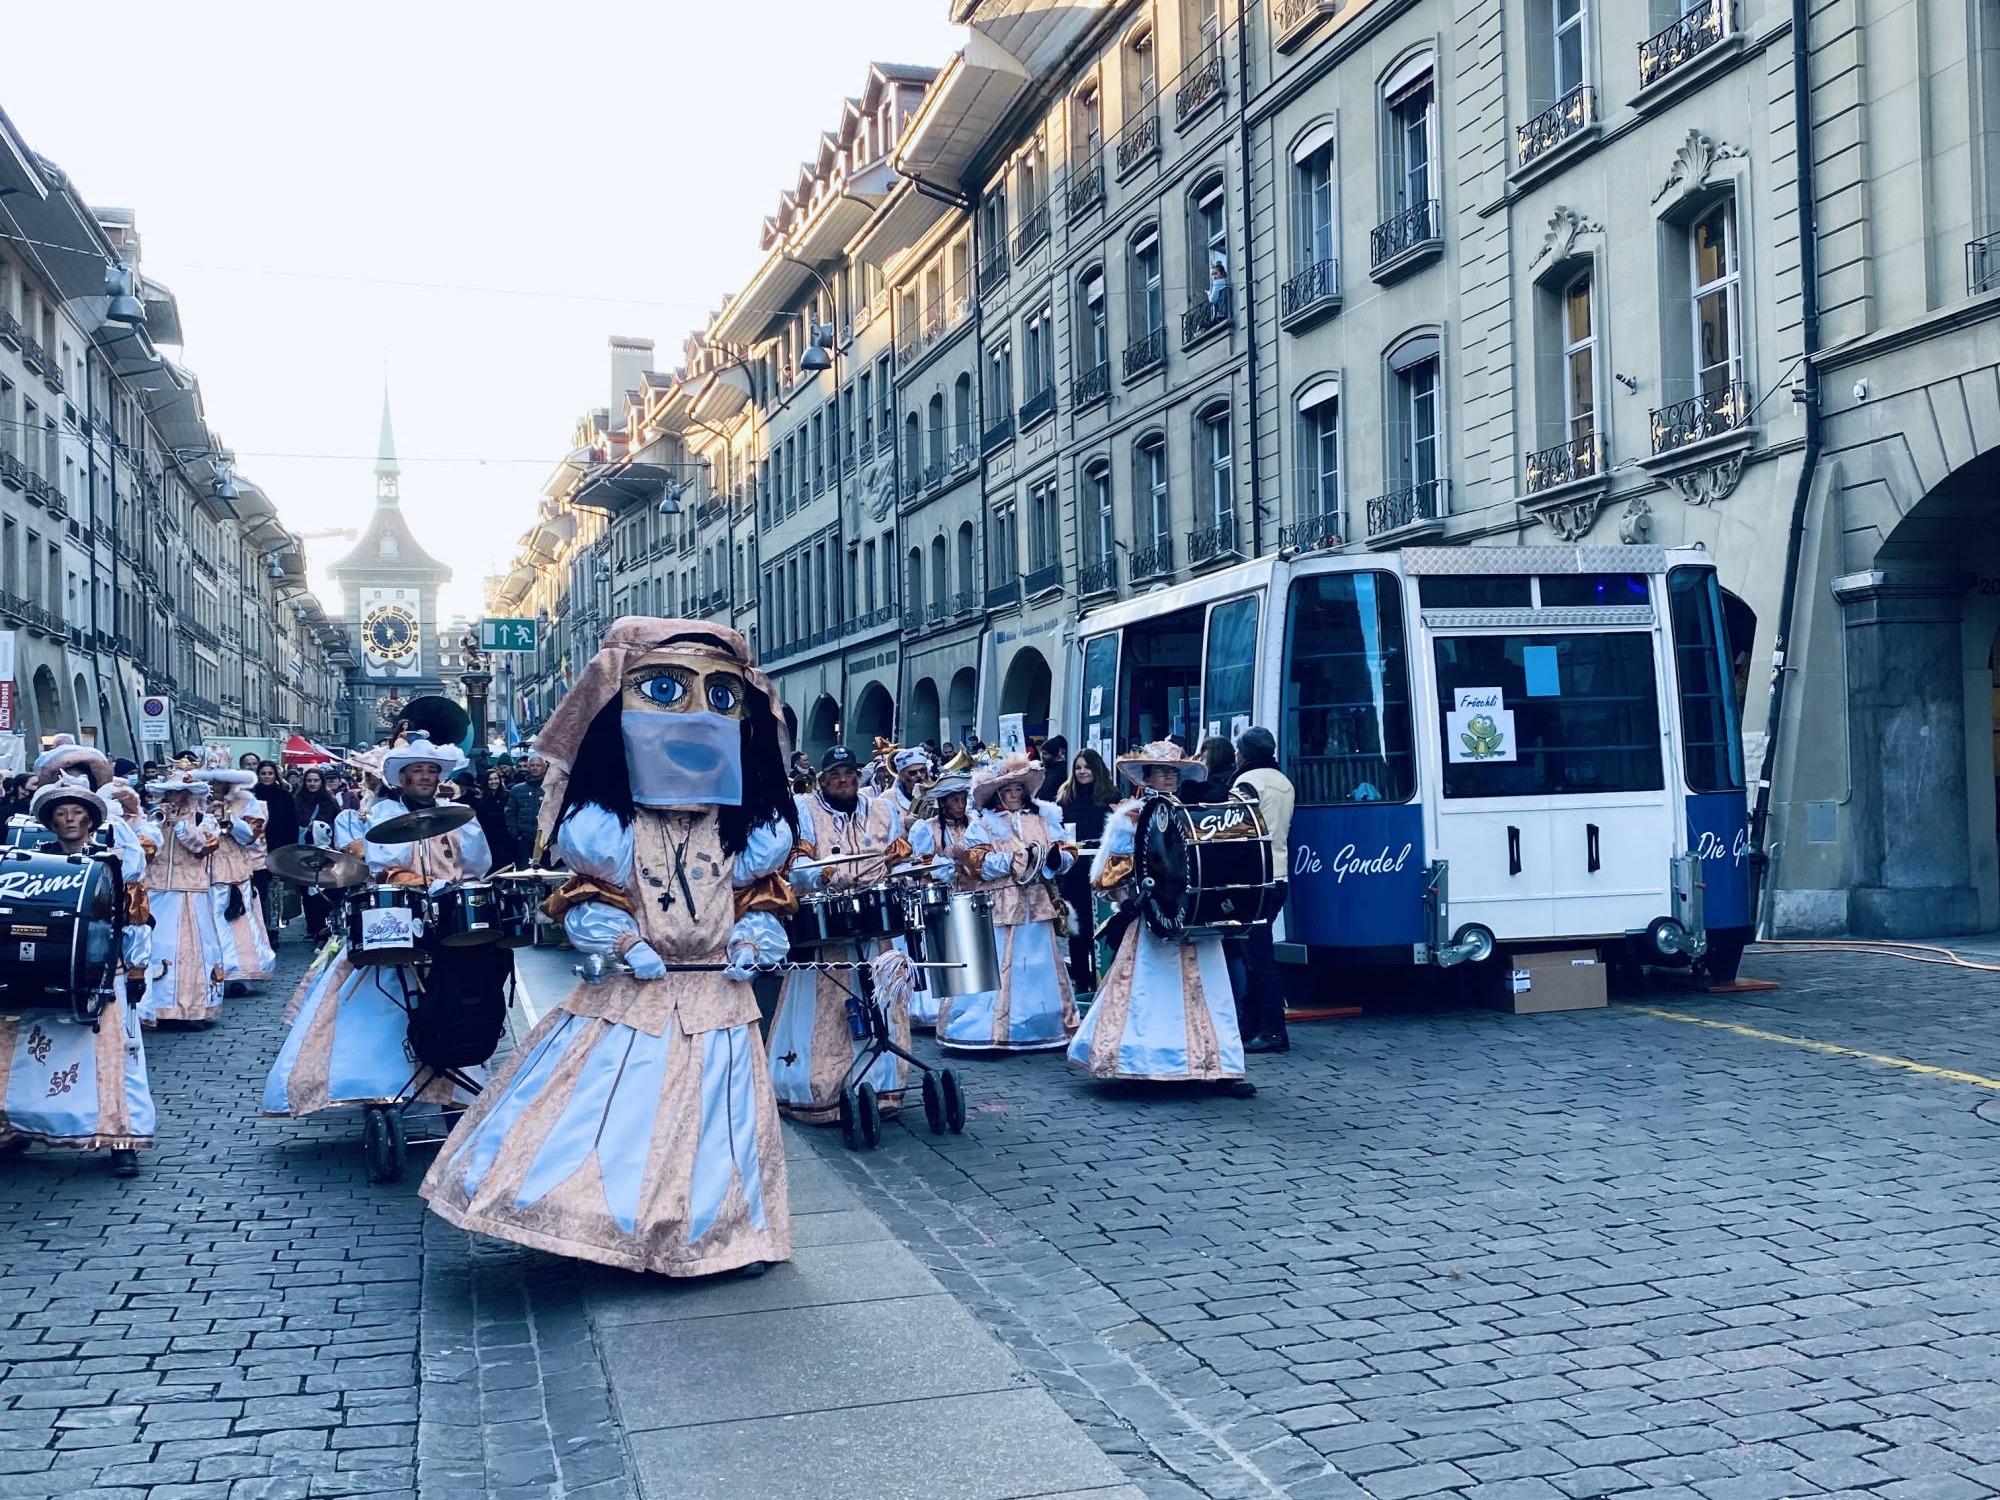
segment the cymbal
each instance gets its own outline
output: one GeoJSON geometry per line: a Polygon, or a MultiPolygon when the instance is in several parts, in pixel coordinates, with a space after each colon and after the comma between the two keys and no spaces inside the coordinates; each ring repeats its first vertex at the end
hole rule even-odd
{"type": "Polygon", "coordinates": [[[412,843],[447,833],[473,821],[474,813],[471,808],[460,804],[440,804],[433,807],[411,811],[389,819],[365,832],[364,837],[370,843],[389,844],[412,843]]]}
{"type": "Polygon", "coordinates": [[[271,849],[267,856],[267,864],[273,874],[291,883],[333,889],[351,888],[369,883],[370,875],[366,861],[342,851],[306,845],[292,845],[271,849]]]}

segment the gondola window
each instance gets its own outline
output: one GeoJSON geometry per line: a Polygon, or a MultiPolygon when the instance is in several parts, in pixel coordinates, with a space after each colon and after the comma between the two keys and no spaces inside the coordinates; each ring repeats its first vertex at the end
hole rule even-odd
{"type": "Polygon", "coordinates": [[[1379,571],[1316,575],[1296,580],[1291,587],[1287,625],[1282,751],[1285,773],[1295,784],[1301,806],[1408,801],[1415,791],[1415,764],[1401,588],[1394,576],[1379,571]]]}

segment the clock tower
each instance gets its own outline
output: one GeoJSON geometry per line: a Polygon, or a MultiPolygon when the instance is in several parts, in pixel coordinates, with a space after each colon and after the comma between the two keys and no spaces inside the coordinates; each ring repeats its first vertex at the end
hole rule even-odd
{"type": "Polygon", "coordinates": [[[343,597],[345,622],[357,664],[349,680],[351,715],[347,731],[348,743],[365,744],[385,737],[394,724],[398,705],[413,698],[444,692],[436,657],[437,589],[452,576],[449,568],[425,552],[412,535],[400,507],[400,469],[396,459],[388,398],[385,390],[375,481],[374,515],[355,547],[328,570],[343,597]]]}

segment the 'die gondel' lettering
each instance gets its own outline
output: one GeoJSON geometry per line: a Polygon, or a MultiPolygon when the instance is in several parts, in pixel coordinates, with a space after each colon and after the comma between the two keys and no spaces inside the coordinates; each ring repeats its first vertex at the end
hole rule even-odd
{"type": "Polygon", "coordinates": [[[81,891],[86,879],[86,871],[80,869],[72,873],[54,876],[27,871],[16,871],[0,874],[0,902],[16,900],[31,900],[67,891],[81,891]]]}
{"type": "Polygon", "coordinates": [[[1747,859],[1749,845],[1749,830],[1744,826],[1735,830],[1731,846],[1726,849],[1720,836],[1716,832],[1704,830],[1700,835],[1694,851],[1696,857],[1704,861],[1720,861],[1726,857],[1734,864],[1740,865],[1747,859]]]}
{"type": "MultiPolygon", "coordinates": [[[[1401,874],[1414,848],[1413,844],[1405,843],[1399,852],[1393,852],[1386,844],[1378,855],[1360,858],[1355,844],[1348,843],[1332,857],[1331,867],[1338,884],[1350,875],[1367,876],[1401,874]]],[[[1293,875],[1317,873],[1324,867],[1321,858],[1309,845],[1300,844],[1293,852],[1293,875]]]]}

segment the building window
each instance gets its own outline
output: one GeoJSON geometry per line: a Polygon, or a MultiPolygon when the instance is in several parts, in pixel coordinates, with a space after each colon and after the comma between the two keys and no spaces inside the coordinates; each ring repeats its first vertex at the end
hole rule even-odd
{"type": "Polygon", "coordinates": [[[882,441],[887,444],[893,432],[895,417],[895,395],[890,356],[885,354],[878,362],[876,376],[876,388],[880,404],[879,427],[882,441]]]}
{"type": "Polygon", "coordinates": [[[1562,354],[1565,428],[1564,441],[1588,446],[1595,435],[1595,343],[1592,275],[1586,272],[1575,277],[1563,290],[1563,345],[1562,354]]]}
{"type": "Polygon", "coordinates": [[[1128,35],[1123,48],[1122,71],[1125,86],[1124,100],[1127,121],[1142,114],[1150,108],[1157,94],[1157,57],[1150,28],[1140,27],[1128,35]]]}
{"type": "Polygon", "coordinates": [[[1587,8],[1585,0],[1549,0],[1553,41],[1554,97],[1559,101],[1587,83],[1587,8]]]}
{"type": "Polygon", "coordinates": [[[1023,364],[1024,388],[1031,400],[1046,391],[1052,392],[1054,381],[1054,332],[1052,307],[1044,306],[1026,318],[1023,331],[1023,364]]]}
{"type": "Polygon", "coordinates": [[[921,439],[921,423],[918,414],[912,411],[906,420],[903,461],[905,490],[910,492],[921,482],[922,466],[921,439]]]}
{"type": "Polygon", "coordinates": [[[875,437],[875,412],[872,400],[872,372],[863,370],[858,377],[858,401],[860,425],[860,450],[864,453],[872,453],[875,437]]]}
{"type": "Polygon", "coordinates": [[[1105,299],[1105,279],[1102,270],[1094,268],[1085,273],[1079,282],[1077,320],[1078,324],[1076,374],[1081,376],[1109,363],[1109,341],[1105,299]]]}
{"type": "Polygon", "coordinates": [[[994,507],[989,530],[988,567],[989,590],[1010,587],[1019,577],[1019,559],[1016,511],[1012,501],[994,507]]]}
{"type": "Polygon", "coordinates": [[[1097,85],[1093,82],[1074,94],[1071,103],[1070,143],[1072,173],[1082,173],[1097,164],[1102,145],[1102,109],[1097,85]]]}
{"type": "Polygon", "coordinates": [[[1013,402],[1013,366],[1011,342],[1003,340],[989,352],[988,362],[985,421],[990,426],[1011,415],[1013,402]]]}
{"type": "Polygon", "coordinates": [[[1412,340],[1391,357],[1391,449],[1387,466],[1401,490],[1429,486],[1441,477],[1438,342],[1433,336],[1412,340]]]}
{"type": "Polygon", "coordinates": [[[1205,524],[1224,528],[1234,520],[1233,453],[1230,415],[1227,405],[1217,405],[1208,409],[1196,420],[1196,473],[1203,474],[1206,506],[1205,524]]]}
{"type": "Polygon", "coordinates": [[[1192,67],[1209,62],[1219,55],[1222,25],[1220,0],[1184,0],[1183,38],[1188,67],[1192,67]]]}
{"type": "Polygon", "coordinates": [[[1422,211],[1436,197],[1434,165],[1435,95],[1431,55],[1425,54],[1392,74],[1384,98],[1386,116],[1384,177],[1387,218],[1422,211]]]}
{"type": "Polygon", "coordinates": [[[1058,566],[1060,561],[1060,505],[1058,484],[1053,476],[1032,485],[1029,496],[1029,571],[1037,574],[1058,566]]]}
{"type": "Polygon", "coordinates": [[[1333,141],[1330,136],[1322,143],[1306,143],[1303,153],[1295,159],[1293,182],[1294,270],[1299,273],[1336,260],[1333,141]]]}
{"type": "Polygon", "coordinates": [[[865,600],[865,608],[871,614],[878,608],[877,557],[877,543],[871,539],[863,545],[863,567],[862,596],[865,600]]]}
{"type": "Polygon", "coordinates": [[[1698,218],[1689,229],[1695,374],[1699,395],[1711,396],[1724,392],[1743,376],[1739,313],[1740,273],[1733,200],[1725,199],[1698,218]]]}
{"type": "MultiPolygon", "coordinates": [[[[1171,524],[1167,455],[1164,438],[1155,435],[1142,441],[1135,451],[1135,538],[1142,551],[1170,546],[1171,524]]],[[[1135,562],[1135,577],[1139,567],[1135,562]]]]}
{"type": "Polygon", "coordinates": [[[908,610],[921,615],[925,604],[924,583],[924,557],[921,547],[912,546],[908,554],[906,578],[906,598],[908,610]]]}
{"type": "Polygon", "coordinates": [[[1204,298],[1217,309],[1227,307],[1229,259],[1223,181],[1218,177],[1198,187],[1190,202],[1190,265],[1201,268],[1199,279],[1190,297],[1191,304],[1204,298]]]}
{"type": "Polygon", "coordinates": [[[975,588],[976,548],[975,528],[970,520],[961,523],[957,537],[957,580],[962,609],[972,607],[975,588]]]}
{"type": "Polygon", "coordinates": [[[1130,322],[1134,339],[1142,339],[1165,328],[1165,314],[1159,237],[1156,229],[1148,227],[1133,239],[1130,250],[1130,322]]]}
{"type": "Polygon", "coordinates": [[[930,398],[928,405],[929,437],[928,465],[926,473],[927,481],[941,478],[947,449],[946,414],[945,400],[942,392],[935,392],[930,398]]]}
{"type": "Polygon", "coordinates": [[[1102,563],[1114,555],[1115,525],[1110,464],[1099,461],[1085,470],[1082,477],[1078,519],[1080,549],[1086,562],[1102,563]]]}
{"type": "Polygon", "coordinates": [[[1323,518],[1337,518],[1340,512],[1339,481],[1339,409],[1338,386],[1329,380],[1316,383],[1301,397],[1298,424],[1298,490],[1301,514],[1323,518]]]}

